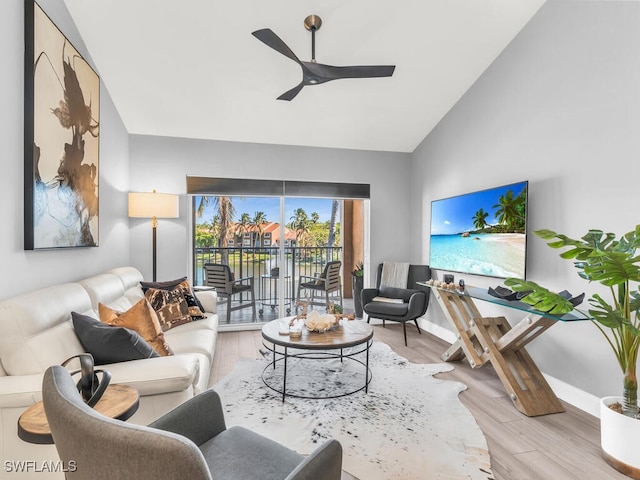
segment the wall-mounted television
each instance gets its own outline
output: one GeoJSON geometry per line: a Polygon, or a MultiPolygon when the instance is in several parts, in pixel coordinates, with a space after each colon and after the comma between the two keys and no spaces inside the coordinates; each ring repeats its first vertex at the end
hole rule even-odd
{"type": "Polygon", "coordinates": [[[525,279],[526,254],[527,197],[528,181],[516,183],[442,199],[431,201],[430,268],[470,274],[502,278],[511,277],[525,279]]]}

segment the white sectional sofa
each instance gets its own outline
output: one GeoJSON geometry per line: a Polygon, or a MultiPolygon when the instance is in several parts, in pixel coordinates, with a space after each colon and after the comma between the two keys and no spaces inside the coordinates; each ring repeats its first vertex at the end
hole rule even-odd
{"type": "MultiPolygon", "coordinates": [[[[48,366],[61,363],[68,358],[83,352],[84,348],[75,334],[71,318],[72,311],[98,318],[98,303],[123,311],[127,310],[145,296],[139,283],[144,279],[139,271],[131,267],[122,267],[77,282],[53,286],[17,296],[0,302],[0,440],[0,454],[3,462],[0,468],[0,478],[64,478],[62,473],[51,475],[40,471],[47,468],[58,459],[54,445],[37,445],[24,442],[17,435],[17,421],[22,412],[31,405],[41,400],[41,385],[43,373],[48,366]],[[21,473],[15,471],[21,461],[33,463],[21,473]]],[[[165,332],[165,338],[174,355],[115,363],[99,366],[112,374],[111,383],[127,384],[136,388],[141,398],[138,412],[128,421],[140,424],[147,424],[207,388],[213,359],[218,327],[215,290],[195,293],[205,310],[206,318],[177,326],[165,332]]]]}

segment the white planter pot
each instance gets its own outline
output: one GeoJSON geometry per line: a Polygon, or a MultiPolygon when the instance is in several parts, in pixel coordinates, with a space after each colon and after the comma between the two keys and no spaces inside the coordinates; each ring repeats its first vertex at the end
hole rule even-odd
{"type": "Polygon", "coordinates": [[[622,397],[603,397],[600,402],[601,438],[601,446],[605,460],[617,470],[634,479],[640,480],[640,457],[638,449],[640,442],[640,420],[625,416],[610,409],[608,405],[618,402],[623,403],[622,397]]]}

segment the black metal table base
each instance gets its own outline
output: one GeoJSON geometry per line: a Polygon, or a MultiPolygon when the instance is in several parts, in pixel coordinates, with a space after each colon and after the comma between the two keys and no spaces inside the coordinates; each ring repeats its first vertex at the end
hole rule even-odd
{"type": "Polygon", "coordinates": [[[261,377],[264,384],[269,388],[282,396],[283,403],[287,396],[296,398],[313,399],[326,399],[337,398],[351,395],[363,390],[368,394],[368,386],[372,378],[372,373],[369,367],[369,350],[374,340],[370,339],[364,343],[355,347],[320,350],[305,350],[283,346],[278,350],[276,345],[263,341],[264,347],[272,353],[272,361],[267,364],[263,370],[261,377]],[[287,392],[288,358],[307,360],[321,360],[340,359],[341,363],[346,360],[358,363],[364,367],[364,384],[360,383],[356,388],[336,394],[318,395],[310,395],[287,392]],[[283,366],[282,383],[278,385],[271,379],[266,378],[265,373],[270,369],[275,370],[281,362],[283,366]],[[355,356],[365,353],[365,362],[355,356]]]}

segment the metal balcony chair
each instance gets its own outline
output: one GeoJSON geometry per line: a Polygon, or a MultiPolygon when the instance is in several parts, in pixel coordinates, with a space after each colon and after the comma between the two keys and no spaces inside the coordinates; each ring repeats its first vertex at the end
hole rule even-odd
{"type": "Polygon", "coordinates": [[[253,312],[253,319],[256,320],[256,311],[254,287],[254,281],[253,277],[247,277],[234,280],[234,276],[228,265],[208,263],[204,265],[205,274],[204,281],[206,286],[215,287],[218,298],[226,298],[227,302],[226,319],[227,323],[230,323],[230,319],[231,311],[235,311],[241,309],[251,307],[253,312]],[[239,301],[238,305],[232,307],[232,297],[235,295],[241,295],[246,292],[250,293],[250,302],[239,301]]]}
{"type": "Polygon", "coordinates": [[[299,279],[297,297],[298,303],[301,299],[301,290],[304,289],[311,291],[310,305],[324,305],[329,306],[329,295],[334,292],[338,292],[339,304],[342,308],[343,301],[342,294],[342,287],[340,271],[342,263],[339,261],[331,261],[326,264],[320,276],[316,277],[301,275],[299,279]],[[315,300],[317,294],[324,294],[325,302],[321,303],[315,300]]]}
{"type": "Polygon", "coordinates": [[[61,460],[65,466],[74,466],[65,478],[80,480],[114,480],[137,479],[172,480],[241,480],[250,479],[273,480],[337,480],[341,479],[342,451],[340,443],[334,439],[326,441],[306,457],[276,442],[243,427],[237,426],[227,429],[221,402],[217,393],[210,389],[192,398],[147,426],[136,425],[104,416],[84,403],[69,372],[62,366],[51,366],[44,373],[42,392],[44,407],[55,445],[61,460]]]}

